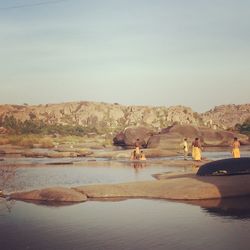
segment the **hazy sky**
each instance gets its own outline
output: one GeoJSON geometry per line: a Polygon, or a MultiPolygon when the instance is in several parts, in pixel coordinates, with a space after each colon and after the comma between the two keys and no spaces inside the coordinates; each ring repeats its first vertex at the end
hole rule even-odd
{"type": "Polygon", "coordinates": [[[24,104],[22,103],[39,104],[86,100],[131,105],[148,105],[161,106],[182,105],[189,106],[196,111],[205,111],[217,105],[232,103],[238,104],[250,102],[250,0],[244,0],[122,0],[12,0],[8,1],[0,0],[0,103],[24,104]]]}

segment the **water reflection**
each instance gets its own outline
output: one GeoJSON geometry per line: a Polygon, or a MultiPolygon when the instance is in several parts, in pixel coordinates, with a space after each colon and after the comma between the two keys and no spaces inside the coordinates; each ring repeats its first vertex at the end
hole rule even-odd
{"type": "Polygon", "coordinates": [[[219,199],[204,200],[196,201],[186,201],[185,203],[196,205],[199,205],[206,213],[211,214],[214,216],[225,217],[242,220],[243,219],[250,219],[250,196],[246,196],[244,197],[239,197],[219,199]]]}
{"type": "Polygon", "coordinates": [[[14,206],[15,202],[14,200],[9,200],[2,198],[0,198],[0,216],[4,216],[7,213],[11,213],[12,207],[14,206]]]}
{"type": "MultiPolygon", "coordinates": [[[[122,249],[157,249],[155,250],[188,249],[196,250],[205,249],[218,249],[222,250],[235,249],[248,249],[250,221],[241,219],[234,220],[230,217],[215,216],[209,211],[211,205],[201,210],[199,206],[162,200],[151,200],[131,199],[126,201],[116,202],[98,202],[94,201],[67,206],[58,207],[50,206],[38,205],[17,201],[11,211],[0,219],[1,236],[0,239],[1,250],[18,249],[59,249],[63,250],[74,249],[107,249],[111,250],[122,249]]],[[[234,203],[239,203],[237,198],[234,203]]],[[[216,203],[211,207],[217,207],[216,203]]]]}
{"type": "Polygon", "coordinates": [[[75,166],[52,166],[27,168],[23,167],[17,169],[16,177],[13,181],[11,187],[7,189],[8,192],[36,189],[55,186],[63,186],[67,187],[84,185],[95,184],[102,184],[117,183],[138,181],[153,180],[152,174],[169,171],[180,171],[180,168],[174,167],[167,167],[163,165],[151,164],[151,165],[145,162],[128,163],[110,162],[97,162],[93,163],[89,163],[88,166],[79,165],[75,166]]]}
{"type": "Polygon", "coordinates": [[[137,174],[141,169],[142,169],[146,167],[146,162],[138,162],[140,161],[131,163],[131,168],[132,166],[137,174]]]}

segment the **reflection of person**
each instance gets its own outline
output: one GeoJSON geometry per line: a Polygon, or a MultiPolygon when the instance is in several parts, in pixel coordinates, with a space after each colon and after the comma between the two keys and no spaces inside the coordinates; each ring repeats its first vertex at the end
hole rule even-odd
{"type": "Polygon", "coordinates": [[[188,147],[187,138],[184,138],[182,145],[183,152],[184,160],[187,160],[188,152],[188,147]]]}
{"type": "Polygon", "coordinates": [[[145,167],[146,165],[146,163],[142,161],[143,162],[137,161],[132,164],[134,165],[130,165],[134,167],[136,173],[137,172],[138,174],[139,170],[140,169],[141,169],[145,167]]]}
{"type": "Polygon", "coordinates": [[[195,139],[192,144],[192,154],[193,160],[198,161],[202,160],[201,159],[201,146],[199,138],[195,138],[195,139]]]}
{"type": "Polygon", "coordinates": [[[232,145],[232,154],[234,158],[240,158],[240,148],[239,150],[240,146],[240,142],[239,142],[237,137],[235,137],[233,142],[232,145]]]}

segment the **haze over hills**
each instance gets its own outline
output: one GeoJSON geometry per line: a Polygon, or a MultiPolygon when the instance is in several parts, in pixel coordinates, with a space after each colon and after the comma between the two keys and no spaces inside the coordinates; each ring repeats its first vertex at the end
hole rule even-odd
{"type": "Polygon", "coordinates": [[[175,123],[182,124],[187,124],[197,126],[205,126],[213,128],[221,128],[225,129],[234,127],[238,123],[243,123],[246,119],[250,117],[250,104],[236,105],[224,105],[218,106],[204,113],[200,113],[194,112],[191,108],[183,106],[162,107],[142,106],[127,106],[114,103],[114,104],[80,101],[82,102],[72,102],[55,104],[37,105],[0,105],[0,121],[3,121],[4,117],[13,115],[18,120],[24,121],[27,120],[41,120],[47,124],[80,125],[86,127],[92,127],[113,130],[118,130],[130,126],[142,125],[151,127],[158,129],[166,127],[175,123]]]}

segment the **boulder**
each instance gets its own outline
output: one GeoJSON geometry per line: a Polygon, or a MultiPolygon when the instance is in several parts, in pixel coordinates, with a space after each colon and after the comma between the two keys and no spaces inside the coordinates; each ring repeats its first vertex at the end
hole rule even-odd
{"type": "Polygon", "coordinates": [[[171,133],[152,135],[148,141],[147,146],[149,148],[153,148],[170,149],[175,149],[180,148],[180,143],[182,142],[183,136],[178,133],[174,133],[170,132],[171,133]]]}
{"type": "Polygon", "coordinates": [[[138,138],[142,147],[146,147],[148,140],[153,133],[153,130],[146,127],[140,126],[137,127],[128,127],[124,129],[124,131],[119,133],[114,137],[113,141],[115,145],[117,145],[129,147],[134,147],[136,141],[138,138]]]}
{"type": "Polygon", "coordinates": [[[199,128],[191,125],[183,125],[175,124],[175,125],[167,127],[168,128],[163,128],[160,133],[162,134],[171,133],[177,133],[183,137],[191,138],[200,137],[200,133],[199,128]]]}
{"type": "Polygon", "coordinates": [[[125,146],[124,137],[124,132],[122,131],[123,132],[119,132],[113,139],[113,141],[114,145],[123,146],[125,146]]]}
{"type": "Polygon", "coordinates": [[[195,174],[178,175],[177,173],[176,177],[172,176],[170,178],[153,181],[144,181],[127,183],[115,184],[95,185],[76,187],[75,190],[86,193],[88,197],[100,199],[105,198],[153,198],[179,200],[196,200],[211,199],[231,197],[244,196],[250,195],[250,175],[239,175],[223,177],[219,176],[195,176],[195,174]]]}
{"type": "Polygon", "coordinates": [[[59,187],[55,187],[53,188],[47,188],[40,190],[36,190],[25,192],[14,193],[10,195],[10,199],[27,200],[45,201],[62,202],[82,202],[87,200],[87,196],[83,193],[70,188],[59,187]]]}
{"type": "Polygon", "coordinates": [[[233,132],[229,131],[221,130],[216,130],[211,128],[203,127],[198,127],[190,125],[180,125],[176,124],[165,128],[161,130],[160,134],[151,136],[149,140],[147,146],[151,148],[178,148],[184,137],[188,138],[190,143],[195,139],[193,138],[199,137],[201,142],[203,146],[229,146],[232,142],[233,138],[237,136],[241,143],[241,144],[245,145],[249,144],[248,136],[233,132]]]}

